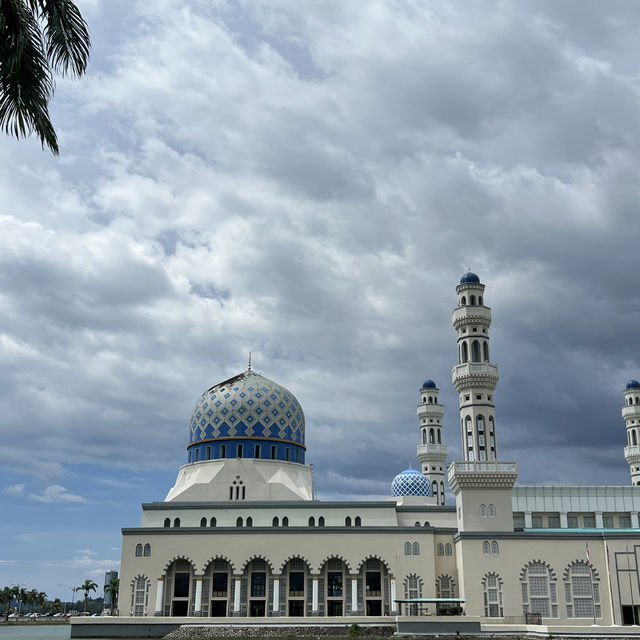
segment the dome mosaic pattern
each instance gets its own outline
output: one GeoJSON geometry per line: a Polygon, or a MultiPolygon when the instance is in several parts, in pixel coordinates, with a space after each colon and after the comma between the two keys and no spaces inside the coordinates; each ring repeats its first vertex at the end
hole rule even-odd
{"type": "Polygon", "coordinates": [[[471,283],[480,283],[480,279],[478,275],[469,271],[462,276],[460,280],[460,284],[471,283]]]}
{"type": "Polygon", "coordinates": [[[423,497],[432,497],[432,485],[426,476],[411,467],[397,475],[392,482],[392,497],[399,497],[416,496],[423,497]]]}
{"type": "Polygon", "coordinates": [[[252,371],[248,371],[215,386],[206,391],[195,404],[190,423],[190,444],[206,440],[214,440],[218,438],[263,438],[278,439],[304,445],[305,422],[302,408],[293,394],[282,386],[252,371]]]}

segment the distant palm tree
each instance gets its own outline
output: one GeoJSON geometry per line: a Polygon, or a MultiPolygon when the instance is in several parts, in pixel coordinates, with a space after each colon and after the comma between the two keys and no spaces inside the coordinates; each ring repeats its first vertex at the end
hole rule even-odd
{"type": "Polygon", "coordinates": [[[86,613],[87,607],[87,603],[90,590],[95,592],[98,586],[95,582],[87,578],[83,584],[83,585],[79,586],[74,589],[76,592],[80,591],[84,592],[84,596],[85,604],[84,610],[86,613]]]}
{"type": "Polygon", "coordinates": [[[0,129],[18,139],[35,131],[44,149],[45,143],[55,155],[59,153],[56,134],[48,114],[48,103],[54,92],[54,73],[80,75],[85,72],[89,56],[90,38],[86,24],[73,0],[0,0],[0,129]]]}
{"type": "Polygon", "coordinates": [[[111,615],[115,615],[115,612],[117,607],[117,603],[119,588],[119,578],[115,577],[111,579],[109,584],[104,587],[105,594],[108,593],[111,595],[111,615]]]}
{"type": "Polygon", "coordinates": [[[6,586],[0,590],[0,604],[6,604],[6,611],[5,615],[7,620],[8,620],[10,605],[12,601],[14,596],[13,592],[11,588],[6,586]]]}

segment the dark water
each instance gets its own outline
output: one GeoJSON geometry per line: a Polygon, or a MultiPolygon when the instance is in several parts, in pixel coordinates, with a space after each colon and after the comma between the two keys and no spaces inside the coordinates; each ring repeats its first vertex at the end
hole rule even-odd
{"type": "Polygon", "coordinates": [[[4,623],[0,625],[0,640],[69,640],[70,634],[70,625],[16,625],[4,623]]]}

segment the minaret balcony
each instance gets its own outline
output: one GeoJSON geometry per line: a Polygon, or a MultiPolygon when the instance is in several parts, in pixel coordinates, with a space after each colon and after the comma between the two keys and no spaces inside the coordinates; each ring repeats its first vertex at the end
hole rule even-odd
{"type": "Polygon", "coordinates": [[[489,327],[491,323],[491,311],[489,307],[481,306],[462,306],[456,308],[453,312],[453,325],[456,329],[462,325],[476,324],[483,327],[489,327]]]}
{"type": "Polygon", "coordinates": [[[512,488],[517,477],[517,462],[484,461],[455,461],[448,467],[448,483],[456,495],[461,488],[512,488]]]}
{"type": "Polygon", "coordinates": [[[640,464],[640,445],[633,445],[629,446],[624,446],[624,456],[627,463],[632,464],[640,464]]]}
{"type": "Polygon", "coordinates": [[[632,406],[626,406],[622,408],[622,418],[625,420],[632,418],[636,418],[640,419],[640,405],[634,405],[632,406]]]}
{"type": "Polygon", "coordinates": [[[452,381],[454,385],[468,383],[463,386],[473,386],[477,384],[481,385],[489,383],[489,386],[495,387],[498,379],[498,369],[497,365],[488,363],[472,363],[468,362],[454,366],[452,373],[452,381]]]}
{"type": "Polygon", "coordinates": [[[435,460],[438,459],[446,460],[448,453],[448,449],[447,445],[441,444],[422,444],[418,445],[417,450],[418,458],[422,461],[424,456],[425,459],[435,460]]]}

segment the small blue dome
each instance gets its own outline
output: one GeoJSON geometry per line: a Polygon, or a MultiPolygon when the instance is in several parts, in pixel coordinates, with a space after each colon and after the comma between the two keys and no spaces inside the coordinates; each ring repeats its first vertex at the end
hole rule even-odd
{"type": "Polygon", "coordinates": [[[430,482],[426,476],[411,467],[395,476],[392,482],[392,497],[399,497],[416,496],[423,497],[432,497],[432,487],[430,482]]]}
{"type": "Polygon", "coordinates": [[[423,383],[421,388],[424,389],[437,388],[436,384],[433,380],[429,379],[426,379],[423,383]]]}
{"type": "Polygon", "coordinates": [[[480,279],[479,278],[476,274],[469,271],[469,272],[465,273],[460,279],[460,284],[469,283],[480,283],[480,279]]]}
{"type": "Polygon", "coordinates": [[[628,381],[626,385],[626,389],[631,389],[640,388],[640,383],[638,380],[632,379],[628,381]]]}

